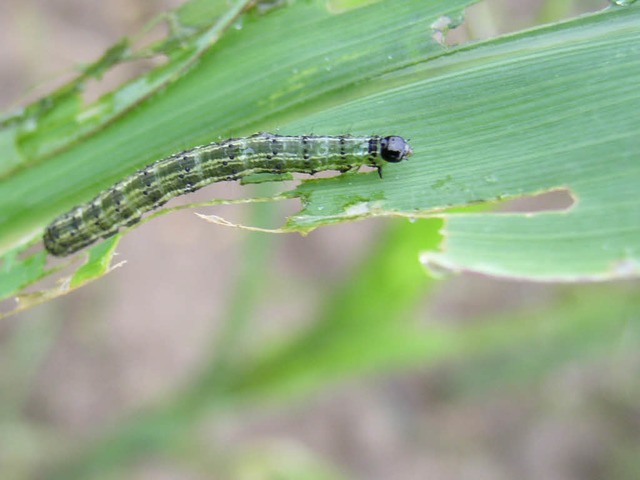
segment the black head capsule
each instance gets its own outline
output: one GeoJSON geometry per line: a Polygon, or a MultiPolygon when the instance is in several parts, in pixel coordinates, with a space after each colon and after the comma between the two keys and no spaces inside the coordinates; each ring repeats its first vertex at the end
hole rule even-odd
{"type": "Polygon", "coordinates": [[[401,161],[408,157],[413,153],[411,148],[407,142],[401,136],[388,136],[380,139],[380,154],[383,160],[392,163],[396,163],[401,161]]]}

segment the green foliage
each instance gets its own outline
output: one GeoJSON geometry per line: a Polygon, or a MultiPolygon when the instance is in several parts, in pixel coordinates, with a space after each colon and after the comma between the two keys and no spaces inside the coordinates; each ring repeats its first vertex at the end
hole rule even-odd
{"type": "MultiPolygon", "coordinates": [[[[140,52],[132,52],[124,39],[73,83],[3,122],[7,158],[0,190],[0,249],[8,250],[41,230],[54,216],[89,198],[135,169],[182,148],[220,138],[259,131],[399,134],[410,138],[416,154],[410,162],[389,166],[381,183],[373,173],[307,182],[286,195],[302,197],[305,208],[286,223],[289,230],[307,230],[329,223],[377,215],[445,218],[445,243],[431,247],[424,260],[434,267],[544,280],[600,280],[638,275],[639,208],[637,195],[639,143],[637,118],[640,102],[633,80],[640,72],[636,57],[640,11],[635,7],[611,9],[565,22],[487,41],[447,47],[430,38],[436,25],[455,25],[468,0],[452,2],[404,0],[392,3],[376,2],[347,10],[327,9],[323,2],[298,2],[259,13],[240,2],[224,14],[211,10],[194,24],[187,5],[170,16],[173,36],[140,52]],[[81,104],[80,88],[90,75],[100,75],[111,63],[157,51],[168,55],[171,61],[85,107],[81,104]],[[448,213],[450,208],[523,196],[559,189],[569,190],[576,203],[569,211],[536,214],[448,213]]],[[[31,283],[48,273],[42,269],[28,277],[31,283]]]]}
{"type": "MultiPolygon", "coordinates": [[[[19,112],[5,117],[0,135],[0,249],[3,253],[0,288],[4,299],[51,273],[44,252],[22,252],[52,218],[149,162],[192,145],[263,130],[294,134],[391,133],[410,137],[415,154],[410,161],[388,167],[381,182],[374,172],[307,181],[291,191],[272,195],[272,199],[300,197],[304,208],[285,222],[285,230],[302,231],[333,223],[374,216],[398,216],[351,276],[331,288],[308,329],[282,338],[277,344],[243,348],[259,315],[260,286],[269,283],[268,255],[275,236],[248,232],[239,276],[221,336],[199,376],[171,398],[122,423],[55,470],[54,478],[97,478],[149,453],[180,456],[182,445],[205,415],[223,415],[228,409],[292,398],[356,376],[412,367],[459,363],[451,382],[460,397],[544,377],[567,363],[609,354],[624,329],[637,336],[638,295],[631,289],[588,287],[564,290],[534,311],[476,320],[471,327],[453,326],[417,314],[419,303],[432,298],[439,284],[426,274],[418,259],[432,269],[467,270],[502,276],[548,281],[602,280],[638,276],[640,230],[639,167],[640,101],[636,81],[640,73],[640,7],[616,8],[486,41],[445,47],[433,39],[437,25],[455,25],[471,0],[413,0],[353,2],[298,1],[251,9],[252,1],[216,2],[192,1],[166,16],[172,34],[138,52],[127,38],[117,43],[73,83],[19,112]],[[167,63],[85,107],[79,94],[88,78],[101,75],[119,61],[164,53],[167,63]],[[569,192],[576,203],[568,210],[530,214],[488,212],[504,200],[561,189],[569,192]]],[[[63,287],[22,298],[25,306],[45,300],[106,274],[119,237],[91,248],[87,260],[63,287]]],[[[11,358],[27,373],[41,357],[17,353],[11,358]]],[[[252,221],[260,224],[274,212],[264,203],[254,203],[252,221]]]]}

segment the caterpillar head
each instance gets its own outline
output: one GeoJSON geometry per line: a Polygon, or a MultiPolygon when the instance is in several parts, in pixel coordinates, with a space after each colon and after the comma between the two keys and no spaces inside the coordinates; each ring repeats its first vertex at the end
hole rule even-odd
{"type": "Polygon", "coordinates": [[[409,144],[401,136],[388,136],[380,139],[380,152],[382,159],[386,161],[386,162],[395,163],[399,162],[410,156],[413,152],[409,144]]]}

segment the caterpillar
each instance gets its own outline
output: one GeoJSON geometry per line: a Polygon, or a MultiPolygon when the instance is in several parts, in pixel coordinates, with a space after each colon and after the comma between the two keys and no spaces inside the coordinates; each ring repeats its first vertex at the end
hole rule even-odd
{"type": "Polygon", "coordinates": [[[400,162],[412,154],[412,149],[401,136],[289,136],[260,133],[245,138],[235,138],[194,148],[180,152],[146,166],[100,193],[91,201],[77,206],[53,220],[46,228],[43,237],[44,246],[49,253],[56,256],[66,256],[74,253],[100,239],[105,239],[117,233],[120,228],[131,226],[139,221],[144,213],[159,207],[174,197],[195,191],[202,187],[215,182],[237,180],[249,175],[265,173],[278,174],[293,172],[313,174],[320,171],[333,170],[344,172],[368,165],[377,168],[381,177],[381,167],[386,163],[400,162]]]}

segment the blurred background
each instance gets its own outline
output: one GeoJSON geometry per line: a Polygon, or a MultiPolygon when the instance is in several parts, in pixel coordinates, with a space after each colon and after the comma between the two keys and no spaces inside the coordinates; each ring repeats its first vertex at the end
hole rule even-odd
{"type": "MultiPolygon", "coordinates": [[[[417,255],[434,243],[440,221],[369,220],[322,228],[307,236],[262,234],[205,223],[188,210],[159,217],[126,235],[117,249],[125,264],[105,277],[66,296],[0,322],[0,479],[50,478],[63,467],[61,478],[195,479],[347,478],[366,479],[640,479],[640,304],[637,281],[584,285],[533,284],[466,274],[434,280],[425,275],[417,255]],[[422,335],[420,345],[400,341],[411,328],[422,335]]],[[[4,0],[0,4],[0,110],[10,110],[35,99],[72,77],[75,66],[93,61],[122,36],[132,36],[160,12],[179,5],[180,1],[4,0]]],[[[603,8],[608,2],[580,0],[490,0],[470,8],[466,22],[448,37],[449,43],[485,38],[603,8]]],[[[240,223],[278,225],[298,204],[277,204],[199,209],[240,223]]],[[[88,102],[149,67],[149,63],[121,65],[85,92],[88,102]]],[[[238,198],[257,193],[249,187],[219,184],[173,203],[177,204],[217,197],[238,198]]],[[[553,208],[567,199],[552,196],[521,202],[507,208],[553,208]]]]}

